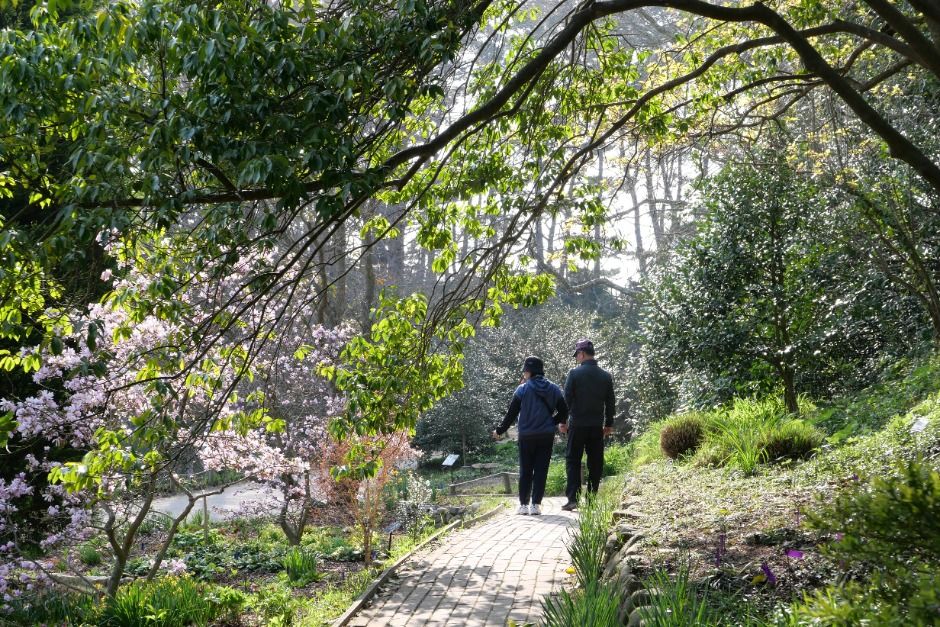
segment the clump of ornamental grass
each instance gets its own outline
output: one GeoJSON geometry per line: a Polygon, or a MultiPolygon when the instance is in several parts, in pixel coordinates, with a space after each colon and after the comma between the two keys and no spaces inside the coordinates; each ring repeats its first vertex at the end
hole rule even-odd
{"type": "Polygon", "coordinates": [[[684,627],[692,625],[719,625],[718,619],[707,603],[706,590],[697,588],[690,580],[688,563],[683,563],[676,574],[672,577],[665,568],[657,568],[645,581],[644,587],[650,591],[648,604],[643,605],[639,611],[643,624],[652,627],[684,627]]]}
{"type": "Polygon", "coordinates": [[[671,459],[677,459],[694,452],[703,442],[705,435],[705,420],[701,414],[694,412],[675,416],[666,421],[660,432],[659,441],[662,452],[671,459]]]}
{"type": "Polygon", "coordinates": [[[782,422],[765,431],[760,445],[766,459],[771,462],[789,459],[808,459],[822,443],[824,436],[819,430],[801,420],[791,419],[782,422]]]}
{"type": "Polygon", "coordinates": [[[316,554],[312,551],[304,547],[293,547],[286,552],[283,558],[282,563],[289,582],[293,585],[298,586],[304,586],[314,581],[320,580],[323,577],[319,570],[319,562],[316,554]]]}
{"type": "Polygon", "coordinates": [[[203,626],[230,612],[230,608],[219,603],[212,593],[215,588],[206,584],[197,583],[188,577],[168,577],[152,581],[139,581],[120,588],[115,596],[109,599],[102,610],[100,624],[118,627],[134,627],[145,624],[160,627],[174,627],[203,626]]]}
{"type": "Polygon", "coordinates": [[[606,482],[597,495],[583,495],[579,507],[580,514],[578,527],[568,546],[578,586],[572,593],[563,589],[557,597],[547,597],[543,602],[543,623],[549,627],[566,627],[576,625],[614,626],[619,624],[618,613],[621,601],[620,592],[614,584],[600,581],[604,562],[604,547],[612,520],[614,502],[622,487],[606,482]]]}
{"type": "Polygon", "coordinates": [[[101,554],[94,545],[85,543],[78,548],[78,555],[81,563],[87,566],[92,567],[100,565],[103,559],[101,554]]]}

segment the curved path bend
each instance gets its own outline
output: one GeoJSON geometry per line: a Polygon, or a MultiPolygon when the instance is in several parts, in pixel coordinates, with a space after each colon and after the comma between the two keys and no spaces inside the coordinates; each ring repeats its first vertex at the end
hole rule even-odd
{"type": "Polygon", "coordinates": [[[571,565],[566,545],[577,519],[577,514],[560,510],[565,498],[545,498],[542,516],[523,516],[515,514],[515,507],[480,524],[448,534],[440,543],[418,552],[400,567],[395,578],[372,601],[372,605],[359,612],[348,624],[354,627],[408,627],[462,625],[469,627],[506,626],[510,618],[520,625],[539,622],[542,597],[563,588],[569,577],[565,570],[571,565]]]}

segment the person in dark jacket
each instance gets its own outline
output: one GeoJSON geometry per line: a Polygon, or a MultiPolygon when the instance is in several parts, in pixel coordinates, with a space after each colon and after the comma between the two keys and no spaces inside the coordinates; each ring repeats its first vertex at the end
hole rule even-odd
{"type": "Polygon", "coordinates": [[[587,455],[588,477],[588,493],[595,493],[598,489],[604,464],[604,438],[611,435],[616,402],[611,375],[597,364],[593,342],[583,339],[576,342],[574,356],[579,365],[568,373],[565,381],[564,394],[570,416],[568,423],[560,427],[561,433],[567,433],[566,468],[566,491],[567,503],[561,508],[568,511],[576,509],[581,483],[581,461],[585,451],[587,455]]]}
{"type": "Polygon", "coordinates": [[[494,439],[501,437],[518,418],[519,480],[518,486],[520,505],[518,513],[539,515],[549,467],[556,426],[565,422],[568,417],[568,410],[561,388],[544,377],[544,364],[538,357],[530,356],[524,360],[522,382],[515,390],[507,412],[502,422],[493,432],[494,439]]]}

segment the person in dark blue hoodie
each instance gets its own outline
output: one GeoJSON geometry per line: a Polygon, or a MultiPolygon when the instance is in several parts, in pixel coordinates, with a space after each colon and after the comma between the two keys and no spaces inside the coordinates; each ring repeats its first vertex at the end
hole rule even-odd
{"type": "Polygon", "coordinates": [[[531,356],[524,360],[522,383],[516,388],[508,410],[502,422],[493,432],[494,440],[503,435],[518,418],[519,478],[519,494],[520,506],[518,514],[541,515],[541,502],[543,497],[557,425],[567,422],[568,410],[561,388],[544,377],[544,364],[540,358],[531,356]]]}

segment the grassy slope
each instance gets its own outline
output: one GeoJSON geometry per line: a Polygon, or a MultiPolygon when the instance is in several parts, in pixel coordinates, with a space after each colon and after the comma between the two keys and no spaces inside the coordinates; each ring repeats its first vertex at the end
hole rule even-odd
{"type": "Polygon", "coordinates": [[[674,572],[678,565],[688,561],[692,579],[710,585],[713,598],[733,607],[738,621],[748,613],[765,616],[768,608],[793,599],[799,593],[833,581],[840,568],[821,555],[818,547],[826,538],[818,538],[801,526],[802,512],[841,487],[866,478],[890,472],[899,459],[920,455],[940,464],[940,359],[924,364],[908,365],[901,378],[872,388],[856,396],[816,410],[816,423],[830,435],[830,440],[812,460],[798,464],[762,466],[752,477],[726,468],[702,468],[690,463],[671,463],[659,457],[628,474],[624,494],[631,507],[643,515],[635,524],[646,534],[641,557],[648,567],[663,566],[674,572]],[[776,587],[752,581],[760,573],[764,561],[778,579],[776,587]],[[919,417],[929,420],[924,432],[911,434],[911,426],[919,417]],[[802,560],[788,558],[785,553],[793,548],[804,553],[802,560]],[[719,559],[716,555],[723,534],[726,549],[719,559]]]}

